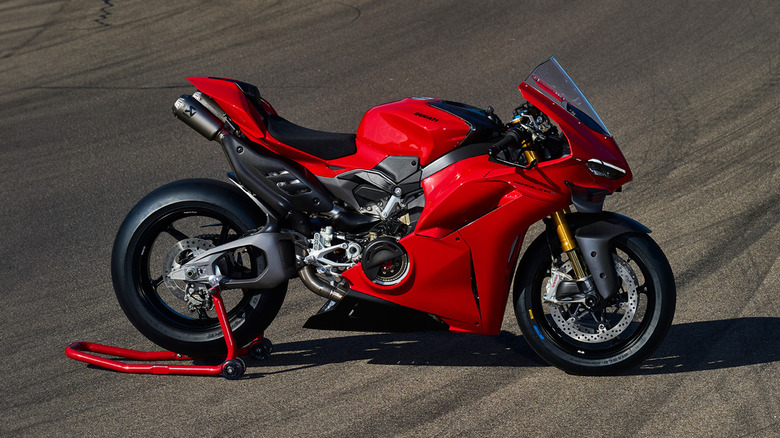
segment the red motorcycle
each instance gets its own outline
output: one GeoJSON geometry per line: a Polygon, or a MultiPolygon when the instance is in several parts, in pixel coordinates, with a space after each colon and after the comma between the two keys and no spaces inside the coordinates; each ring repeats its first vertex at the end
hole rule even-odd
{"type": "MultiPolygon", "coordinates": [[[[202,357],[226,352],[226,327],[236,346],[246,345],[268,327],[282,306],[289,280],[297,276],[308,289],[328,300],[305,324],[307,328],[382,331],[446,330],[487,335],[499,334],[510,289],[519,326],[528,344],[546,361],[568,372],[578,374],[614,374],[639,364],[659,345],[671,325],[675,307],[675,283],[669,263],[644,226],[628,217],[602,210],[604,199],[633,178],[628,164],[603,122],[554,57],[535,68],[519,87],[526,102],[515,109],[513,118],[505,125],[493,111],[435,98],[414,97],[374,107],[365,114],[355,135],[308,130],[281,117],[252,84],[221,78],[187,78],[200,91],[178,98],[172,110],[177,117],[208,139],[220,143],[230,164],[229,183],[203,179],[177,181],[151,192],[134,207],[122,224],[113,247],[112,278],[120,305],[135,327],[155,343],[177,353],[202,357]],[[517,261],[528,228],[541,219],[547,228],[517,261]],[[222,292],[215,309],[214,286],[222,292]],[[220,326],[219,311],[230,323],[220,326]]],[[[243,363],[233,361],[226,377],[243,373],[243,363]]]]}

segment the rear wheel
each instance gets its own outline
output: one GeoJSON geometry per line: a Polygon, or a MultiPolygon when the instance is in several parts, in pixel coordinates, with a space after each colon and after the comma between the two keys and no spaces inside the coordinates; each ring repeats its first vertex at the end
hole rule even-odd
{"type": "Polygon", "coordinates": [[[636,366],[654,351],[666,335],[674,316],[676,293],[672,271],[663,253],[651,238],[644,234],[625,234],[612,239],[612,259],[621,284],[617,297],[602,308],[592,309],[580,303],[560,304],[550,302],[548,289],[556,280],[556,273],[571,274],[571,265],[557,247],[554,261],[544,234],[532,244],[518,267],[514,287],[515,313],[524,337],[537,354],[550,363],[570,373],[588,375],[614,374],[636,366]]]}
{"type": "MultiPolygon", "coordinates": [[[[138,330],[155,343],[169,350],[192,356],[212,356],[226,353],[226,347],[221,329],[209,296],[188,290],[185,283],[170,279],[168,275],[171,271],[204,251],[236,239],[262,223],[253,209],[236,197],[230,187],[211,182],[212,187],[201,185],[195,190],[185,185],[178,190],[167,185],[144,198],[123,223],[115,242],[112,269],[115,291],[123,311],[138,330]]],[[[221,294],[237,345],[245,345],[265,330],[277,314],[285,297],[287,281],[274,288],[262,290],[223,289],[221,294]]],[[[236,266],[244,265],[250,270],[253,258],[239,250],[232,255],[236,266]]]]}

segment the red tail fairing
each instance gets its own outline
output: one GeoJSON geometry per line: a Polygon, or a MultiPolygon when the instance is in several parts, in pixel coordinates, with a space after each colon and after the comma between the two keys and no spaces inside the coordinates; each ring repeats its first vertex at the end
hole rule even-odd
{"type": "Polygon", "coordinates": [[[274,108],[260,97],[255,86],[230,79],[209,77],[188,77],[187,79],[199,90],[214,99],[233,121],[240,127],[242,132],[253,141],[257,142],[265,137],[266,129],[263,120],[267,114],[275,114],[274,108]]]}

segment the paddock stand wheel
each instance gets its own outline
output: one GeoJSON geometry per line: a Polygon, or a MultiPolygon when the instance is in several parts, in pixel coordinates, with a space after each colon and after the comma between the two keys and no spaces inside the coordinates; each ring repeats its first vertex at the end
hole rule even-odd
{"type": "Polygon", "coordinates": [[[222,376],[229,380],[237,380],[244,374],[246,367],[243,361],[239,358],[235,358],[233,359],[229,359],[222,363],[221,368],[221,372],[222,376]]]}
{"type": "Polygon", "coordinates": [[[270,356],[273,349],[273,343],[268,339],[263,337],[254,340],[249,344],[248,349],[248,354],[253,358],[257,360],[263,360],[270,356]]]}
{"type": "Polygon", "coordinates": [[[250,354],[253,358],[262,359],[267,358],[271,351],[272,343],[262,334],[250,343],[249,347],[239,349],[236,345],[225,308],[220,293],[220,278],[215,278],[212,282],[212,287],[209,292],[213,299],[214,307],[223,333],[227,348],[227,354],[224,361],[219,365],[214,366],[204,365],[161,365],[136,363],[130,364],[102,357],[90,353],[95,353],[113,356],[125,359],[148,361],[173,360],[192,360],[192,357],[169,351],[161,351],[147,352],[87,342],[76,342],[66,347],[65,352],[67,356],[73,359],[117,372],[145,374],[214,375],[221,375],[229,380],[239,379],[244,373],[246,369],[245,363],[237,356],[250,354]]]}

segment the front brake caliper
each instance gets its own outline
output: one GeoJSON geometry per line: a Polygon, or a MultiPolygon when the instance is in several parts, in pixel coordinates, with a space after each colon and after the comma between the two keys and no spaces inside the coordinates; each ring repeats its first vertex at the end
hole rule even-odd
{"type": "Polygon", "coordinates": [[[544,302],[553,303],[557,303],[558,301],[556,297],[557,289],[561,282],[566,281],[573,281],[573,277],[566,273],[571,270],[571,263],[568,261],[559,266],[553,266],[550,271],[550,278],[546,286],[546,292],[544,298],[544,302]]]}

